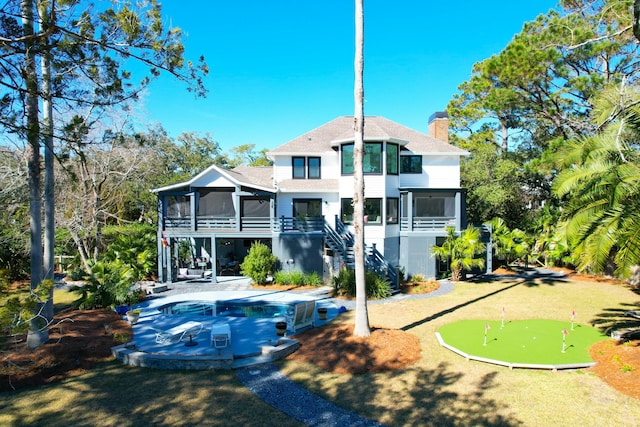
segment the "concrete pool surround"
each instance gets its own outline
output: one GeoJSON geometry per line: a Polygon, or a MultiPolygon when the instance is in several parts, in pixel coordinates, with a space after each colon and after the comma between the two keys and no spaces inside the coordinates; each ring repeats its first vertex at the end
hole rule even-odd
{"type": "Polygon", "coordinates": [[[321,326],[335,318],[341,309],[327,298],[293,292],[271,292],[247,290],[243,291],[216,291],[181,294],[148,300],[136,306],[141,312],[138,321],[132,326],[134,340],[112,349],[114,356],[125,364],[162,369],[228,369],[275,361],[292,353],[301,345],[290,336],[309,327],[321,326]],[[157,340],[158,335],[170,331],[181,332],[181,325],[194,326],[195,322],[202,325],[200,332],[190,335],[186,333],[177,340],[157,340]],[[229,329],[229,340],[227,345],[217,344],[213,332],[222,328],[229,329]],[[285,321],[286,328],[283,334],[279,335],[275,325],[285,321]],[[327,309],[326,319],[321,320],[317,312],[320,307],[327,309]]]}

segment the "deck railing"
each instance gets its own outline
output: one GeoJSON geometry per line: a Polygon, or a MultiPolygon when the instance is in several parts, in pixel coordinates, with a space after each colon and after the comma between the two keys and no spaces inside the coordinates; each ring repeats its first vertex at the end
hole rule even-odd
{"type": "MultiPolygon", "coordinates": [[[[277,218],[263,217],[241,217],[239,224],[236,217],[223,217],[197,216],[196,221],[198,231],[220,230],[251,231],[261,231],[284,232],[299,231],[306,232],[323,231],[324,223],[324,217],[281,217],[277,218]]],[[[165,231],[178,230],[182,231],[195,230],[193,226],[190,218],[180,217],[164,217],[165,231]]]]}
{"type": "Polygon", "coordinates": [[[408,218],[405,217],[400,220],[400,227],[401,231],[413,230],[414,231],[439,231],[444,230],[446,226],[456,226],[456,221],[454,217],[413,217],[411,225],[408,218]]]}

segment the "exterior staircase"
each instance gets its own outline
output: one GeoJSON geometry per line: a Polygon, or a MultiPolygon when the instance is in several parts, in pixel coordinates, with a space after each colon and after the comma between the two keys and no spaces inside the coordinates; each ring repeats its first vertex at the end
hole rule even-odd
{"type": "MultiPolygon", "coordinates": [[[[324,235],[325,243],[334,253],[338,255],[346,268],[355,269],[355,259],[353,247],[355,242],[355,237],[353,234],[337,216],[335,216],[335,227],[331,227],[325,219],[324,226],[324,235]]],[[[392,288],[397,290],[399,286],[398,274],[395,268],[391,266],[380,252],[376,249],[375,245],[369,246],[365,245],[365,268],[386,277],[390,281],[392,288]]]]}

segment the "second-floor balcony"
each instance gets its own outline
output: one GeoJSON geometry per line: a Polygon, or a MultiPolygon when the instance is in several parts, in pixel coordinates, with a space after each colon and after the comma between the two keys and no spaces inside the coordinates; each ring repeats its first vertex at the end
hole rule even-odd
{"type": "MultiPolygon", "coordinates": [[[[164,217],[164,231],[215,231],[222,232],[261,231],[266,233],[277,232],[323,232],[324,217],[287,217],[283,216],[277,217],[227,217],[197,216],[194,223],[190,217],[164,217]]],[[[448,226],[456,226],[456,217],[414,217],[410,219],[405,217],[400,219],[400,231],[406,231],[427,232],[442,231],[448,226]]]]}
{"type": "Polygon", "coordinates": [[[197,216],[194,223],[190,217],[164,217],[164,231],[215,231],[234,232],[249,231],[282,232],[300,231],[307,232],[322,231],[324,224],[324,217],[285,217],[283,216],[275,218],[267,217],[240,217],[239,220],[235,217],[225,217],[197,216]]]}
{"type": "Polygon", "coordinates": [[[456,217],[413,217],[410,219],[405,217],[400,219],[400,227],[401,231],[441,231],[445,229],[445,227],[450,226],[456,227],[456,217]]]}

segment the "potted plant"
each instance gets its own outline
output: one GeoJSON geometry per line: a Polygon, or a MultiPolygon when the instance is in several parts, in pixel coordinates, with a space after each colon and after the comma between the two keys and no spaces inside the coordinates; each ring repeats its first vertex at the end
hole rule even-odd
{"type": "Polygon", "coordinates": [[[140,309],[134,309],[126,312],[126,314],[128,321],[132,324],[134,324],[138,322],[141,311],[140,309]]]}
{"type": "Polygon", "coordinates": [[[284,336],[286,332],[287,327],[287,323],[284,321],[277,321],[275,327],[276,325],[276,332],[278,336],[284,336]]]}

